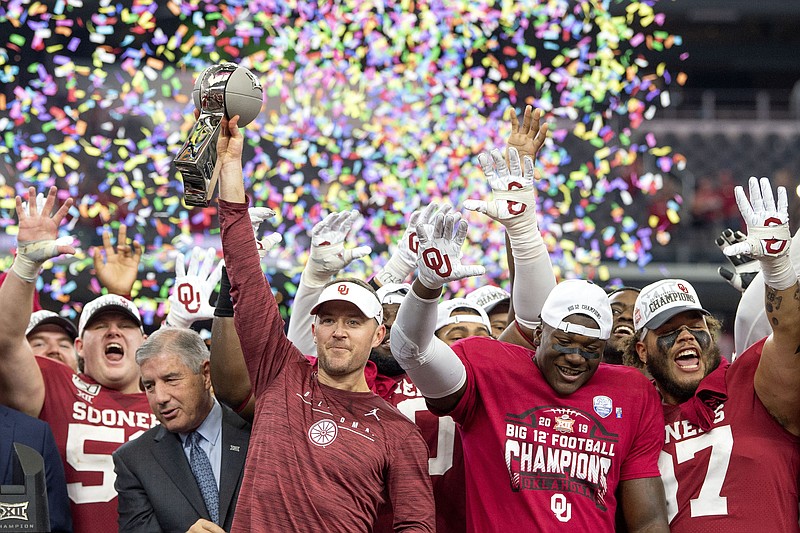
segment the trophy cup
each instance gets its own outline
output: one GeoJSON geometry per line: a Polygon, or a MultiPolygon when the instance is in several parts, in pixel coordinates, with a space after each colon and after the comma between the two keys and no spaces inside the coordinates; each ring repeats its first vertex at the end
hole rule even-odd
{"type": "Polygon", "coordinates": [[[239,114],[239,127],[244,127],[259,114],[262,103],[262,89],[259,81],[249,70],[231,63],[223,63],[206,68],[196,80],[192,94],[193,100],[200,114],[191,131],[188,138],[179,151],[173,163],[182,176],[184,185],[184,200],[187,205],[207,207],[219,176],[214,173],[217,154],[216,147],[221,121],[224,114],[228,119],[239,114]]]}

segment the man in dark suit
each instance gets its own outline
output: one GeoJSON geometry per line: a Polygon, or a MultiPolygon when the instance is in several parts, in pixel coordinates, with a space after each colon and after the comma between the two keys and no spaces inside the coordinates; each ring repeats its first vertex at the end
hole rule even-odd
{"type": "Polygon", "coordinates": [[[72,523],[64,470],[51,429],[47,423],[0,404],[0,485],[8,485],[13,483],[12,459],[14,452],[13,443],[21,443],[37,451],[42,457],[44,462],[47,491],[50,526],[52,532],[72,532],[72,523]]]}
{"type": "Polygon", "coordinates": [[[161,424],[120,447],[113,455],[117,477],[115,487],[118,493],[119,530],[132,532],[159,531],[169,532],[206,531],[217,533],[228,531],[231,525],[241,483],[251,426],[212,397],[208,349],[199,334],[186,328],[162,328],[149,337],[136,352],[136,360],[140,368],[142,383],[152,409],[161,424]]]}

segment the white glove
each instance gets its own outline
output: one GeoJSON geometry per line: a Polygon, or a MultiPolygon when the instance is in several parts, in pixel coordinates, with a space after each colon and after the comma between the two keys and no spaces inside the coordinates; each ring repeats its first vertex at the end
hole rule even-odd
{"type": "Polygon", "coordinates": [[[461,265],[462,246],[465,240],[468,228],[467,222],[461,219],[461,213],[457,213],[439,214],[429,223],[416,225],[416,230],[419,241],[418,256],[418,279],[426,287],[432,290],[438,290],[447,282],[485,274],[485,268],[477,265],[461,265]]]}
{"type": "MultiPolygon", "coordinates": [[[[740,292],[744,292],[761,269],[759,261],[749,254],[737,254],[730,256],[726,256],[730,263],[730,266],[722,266],[718,267],[718,273],[733,287],[740,292]]],[[[728,228],[724,230],[716,240],[717,245],[722,251],[728,246],[747,240],[747,236],[740,231],[728,228]]]]}
{"type": "Polygon", "coordinates": [[[788,205],[786,189],[782,187],[777,188],[777,207],[769,179],[751,177],[749,181],[750,200],[747,198],[741,185],[735,188],[735,195],[739,209],[747,225],[747,236],[745,240],[726,247],[723,251],[726,255],[749,254],[760,261],[766,285],[778,290],[784,290],[797,283],[797,276],[792,266],[789,256],[791,237],[788,222],[788,205]]]}
{"type": "Polygon", "coordinates": [[[514,148],[508,148],[508,165],[499,149],[493,149],[490,155],[485,152],[479,154],[478,160],[492,190],[492,199],[488,201],[478,200],[466,200],[463,205],[466,209],[483,213],[504,225],[509,232],[509,238],[519,228],[523,231],[537,230],[536,213],[535,169],[533,160],[528,156],[524,156],[524,172],[520,162],[518,151],[514,148]]]}
{"type": "Polygon", "coordinates": [[[308,262],[300,279],[309,287],[319,287],[325,285],[336,274],[352,262],[371,253],[371,248],[366,246],[344,249],[344,242],[354,223],[360,218],[360,214],[355,210],[331,213],[313,227],[311,235],[311,249],[308,262]]]}
{"type": "Polygon", "coordinates": [[[270,250],[282,241],[282,237],[279,233],[275,232],[266,235],[263,239],[259,240],[258,233],[260,225],[263,221],[272,217],[276,214],[274,210],[264,207],[250,207],[248,211],[255,236],[259,256],[262,260],[270,250]]]}
{"type": "Polygon", "coordinates": [[[210,319],[214,318],[214,308],[209,302],[211,296],[220,280],[224,263],[221,259],[215,266],[216,252],[213,247],[205,250],[195,246],[189,260],[188,271],[185,266],[185,258],[183,253],[177,253],[175,266],[176,278],[169,299],[170,309],[165,321],[166,326],[187,328],[197,321],[210,319]]]}
{"type": "Polygon", "coordinates": [[[375,276],[382,286],[389,283],[402,283],[415,270],[417,263],[417,253],[419,243],[416,230],[417,225],[430,223],[437,214],[446,214],[452,210],[452,206],[446,203],[442,204],[432,203],[421,210],[415,210],[411,215],[407,226],[401,238],[397,243],[397,247],[384,268],[375,276]]]}

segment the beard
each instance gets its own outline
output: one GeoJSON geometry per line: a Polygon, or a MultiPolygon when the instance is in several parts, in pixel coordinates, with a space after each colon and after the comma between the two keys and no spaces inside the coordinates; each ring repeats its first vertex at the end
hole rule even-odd
{"type": "Polygon", "coordinates": [[[616,346],[612,346],[611,342],[606,342],[605,350],[604,350],[602,362],[617,365],[623,365],[623,350],[618,349],[616,346]]]}
{"type": "MultiPolygon", "coordinates": [[[[666,352],[659,347],[659,357],[648,357],[646,367],[660,389],[682,403],[690,399],[695,393],[702,378],[696,382],[680,382],[673,377],[672,361],[666,356],[666,352]]],[[[703,378],[716,369],[721,361],[720,348],[713,342],[700,352],[700,360],[705,363],[706,370],[703,378]]]]}
{"type": "Polygon", "coordinates": [[[394,377],[405,374],[405,370],[400,366],[391,354],[384,351],[379,350],[379,348],[373,348],[370,353],[369,360],[376,364],[379,373],[385,376],[394,377]]]}

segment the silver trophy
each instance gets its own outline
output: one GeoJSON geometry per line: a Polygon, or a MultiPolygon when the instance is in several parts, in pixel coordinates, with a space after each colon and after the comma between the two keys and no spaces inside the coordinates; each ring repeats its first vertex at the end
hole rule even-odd
{"type": "Polygon", "coordinates": [[[216,148],[220,122],[225,113],[225,90],[229,79],[237,68],[234,63],[223,63],[206,68],[197,79],[192,94],[195,106],[200,110],[200,114],[190,133],[188,138],[179,151],[173,163],[177,170],[181,173],[184,185],[184,200],[187,205],[207,207],[219,176],[213,173],[217,156],[216,148]]]}

